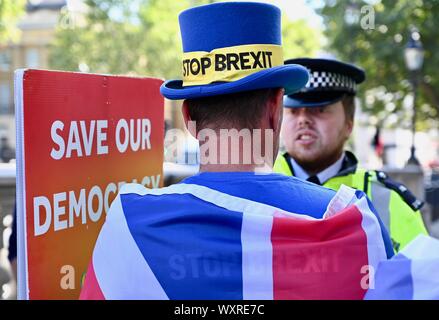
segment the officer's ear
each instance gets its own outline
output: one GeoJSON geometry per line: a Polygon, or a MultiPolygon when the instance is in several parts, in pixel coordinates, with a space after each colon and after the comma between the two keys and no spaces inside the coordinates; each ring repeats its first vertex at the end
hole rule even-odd
{"type": "Polygon", "coordinates": [[[346,125],[347,133],[347,137],[348,139],[351,134],[353,129],[354,124],[355,108],[355,97],[350,95],[345,95],[342,100],[341,102],[344,112],[346,125]]]}
{"type": "Polygon", "coordinates": [[[183,119],[186,127],[190,133],[194,138],[197,138],[196,125],[192,119],[191,118],[189,110],[189,106],[187,102],[187,100],[184,100],[182,105],[182,109],[183,119]]]}
{"type": "Polygon", "coordinates": [[[353,130],[354,122],[354,120],[352,119],[347,119],[347,126],[349,134],[349,136],[350,136],[353,130]]]}
{"type": "Polygon", "coordinates": [[[347,138],[348,140],[352,133],[354,124],[354,119],[346,115],[345,116],[345,121],[346,127],[345,125],[346,131],[346,140],[347,138]]]}

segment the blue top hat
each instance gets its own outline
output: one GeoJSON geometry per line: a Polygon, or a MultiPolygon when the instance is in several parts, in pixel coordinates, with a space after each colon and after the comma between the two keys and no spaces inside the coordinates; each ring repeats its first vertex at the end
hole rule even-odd
{"type": "Polygon", "coordinates": [[[365,80],[365,72],[354,65],[335,60],[329,59],[300,58],[298,59],[292,59],[285,61],[285,64],[298,64],[307,68],[310,74],[309,81],[301,91],[293,94],[284,96],[284,107],[289,108],[314,107],[320,107],[338,102],[346,95],[356,95],[357,85],[361,83],[365,80]]]}
{"type": "Polygon", "coordinates": [[[277,7],[262,3],[240,2],[225,2],[206,5],[192,8],[182,12],[179,17],[183,48],[183,80],[168,80],[161,87],[161,94],[169,99],[185,99],[227,94],[258,89],[284,87],[286,94],[291,94],[301,89],[308,82],[308,73],[305,67],[293,64],[284,65],[282,56],[281,37],[281,12],[277,7]]]}

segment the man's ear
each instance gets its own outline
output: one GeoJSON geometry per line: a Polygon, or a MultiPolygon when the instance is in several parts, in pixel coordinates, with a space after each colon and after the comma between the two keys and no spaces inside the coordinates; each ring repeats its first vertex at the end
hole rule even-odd
{"type": "Polygon", "coordinates": [[[348,119],[346,121],[346,141],[351,136],[353,129],[354,124],[354,120],[348,119]]]}
{"type": "Polygon", "coordinates": [[[348,129],[349,135],[352,133],[354,125],[354,120],[352,119],[353,120],[348,120],[348,129]]]}
{"type": "Polygon", "coordinates": [[[186,127],[190,133],[194,138],[197,138],[196,126],[190,116],[188,103],[186,102],[188,101],[184,100],[182,106],[182,113],[184,122],[186,127]]]}
{"type": "Polygon", "coordinates": [[[270,125],[275,131],[279,131],[282,123],[283,109],[283,102],[284,90],[285,89],[281,88],[276,90],[276,91],[272,96],[269,101],[270,119],[270,125]]]}

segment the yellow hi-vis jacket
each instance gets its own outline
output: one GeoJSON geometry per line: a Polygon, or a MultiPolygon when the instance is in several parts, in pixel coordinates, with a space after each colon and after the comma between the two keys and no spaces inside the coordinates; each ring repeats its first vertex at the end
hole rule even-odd
{"type": "MultiPolygon", "coordinates": [[[[372,202],[379,215],[390,234],[396,253],[420,234],[428,234],[419,210],[422,206],[423,202],[418,200],[404,185],[392,181],[384,172],[378,171],[368,171],[358,167],[358,161],[354,155],[350,152],[346,151],[342,166],[337,175],[324,182],[323,186],[334,190],[338,190],[342,184],[346,185],[365,192],[372,202]]],[[[274,165],[273,172],[293,176],[294,174],[289,155],[286,153],[278,156],[274,165]]]]}

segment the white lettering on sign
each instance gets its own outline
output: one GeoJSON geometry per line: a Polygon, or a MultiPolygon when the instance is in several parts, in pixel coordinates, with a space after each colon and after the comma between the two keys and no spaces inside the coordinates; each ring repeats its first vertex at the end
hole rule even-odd
{"type": "Polygon", "coordinates": [[[147,149],[151,149],[150,134],[151,136],[151,123],[149,119],[130,119],[129,122],[124,119],[120,119],[116,127],[116,135],[115,139],[117,148],[120,153],[123,153],[127,151],[128,147],[133,151],[143,150],[147,149]]]}
{"type": "MultiPolygon", "coordinates": [[[[108,120],[70,121],[69,123],[65,123],[59,120],[52,122],[51,131],[51,138],[54,145],[51,150],[50,155],[54,160],[60,160],[64,158],[81,157],[88,157],[94,154],[101,155],[109,154],[108,137],[108,120]]],[[[115,141],[117,149],[121,154],[129,150],[136,152],[142,150],[151,149],[151,121],[146,118],[141,119],[120,119],[117,123],[115,131],[115,141]]]]}
{"type": "Polygon", "coordinates": [[[108,147],[106,144],[107,138],[108,120],[91,120],[87,125],[86,121],[71,121],[67,128],[62,121],[56,120],[58,121],[53,122],[51,129],[51,138],[56,147],[52,149],[50,154],[53,159],[58,160],[62,159],[63,157],[70,158],[73,156],[81,157],[86,156],[91,156],[93,151],[93,146],[96,145],[96,155],[108,154],[108,147]],[[65,141],[62,135],[65,129],[68,133],[67,141],[65,141]]]}
{"type": "MultiPolygon", "coordinates": [[[[34,235],[37,236],[47,233],[52,227],[55,232],[74,227],[76,223],[85,224],[89,221],[93,222],[97,222],[102,218],[102,214],[108,212],[112,199],[109,198],[111,194],[116,195],[118,189],[127,182],[122,181],[117,183],[111,182],[105,188],[95,185],[88,190],[82,189],[77,192],[71,191],[56,193],[52,197],[40,196],[33,198],[34,230],[34,235]]],[[[160,174],[153,176],[146,176],[141,179],[141,184],[149,188],[156,188],[160,187],[160,174]]],[[[137,183],[137,178],[131,182],[137,183]]]]}
{"type": "Polygon", "coordinates": [[[52,125],[51,130],[51,137],[53,142],[58,146],[58,151],[54,148],[52,148],[51,153],[51,157],[56,160],[58,160],[62,158],[64,154],[65,150],[65,144],[63,138],[56,132],[61,131],[65,128],[63,122],[59,121],[55,121],[52,125]]]}
{"type": "Polygon", "coordinates": [[[107,139],[107,133],[103,130],[107,129],[108,125],[108,121],[104,120],[98,120],[97,123],[97,154],[108,154],[108,146],[104,145],[104,143],[107,139]]]}

